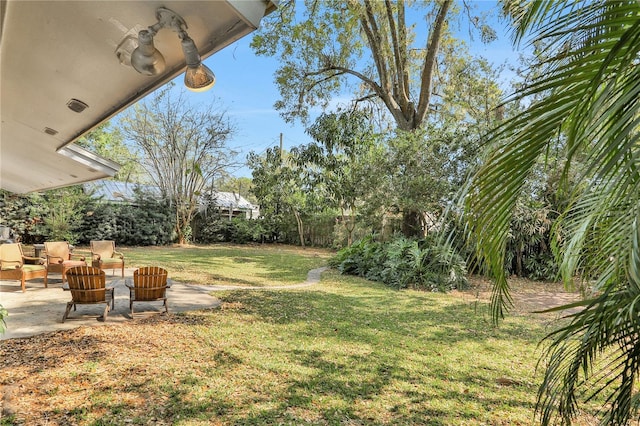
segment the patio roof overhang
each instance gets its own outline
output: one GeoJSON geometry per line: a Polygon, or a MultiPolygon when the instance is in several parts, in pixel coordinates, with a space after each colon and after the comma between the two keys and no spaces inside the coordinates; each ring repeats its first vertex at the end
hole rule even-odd
{"type": "Polygon", "coordinates": [[[195,42],[203,59],[255,30],[264,16],[275,9],[276,0],[147,1],[36,1],[7,0],[0,2],[0,188],[17,193],[24,193],[61,187],[113,176],[119,165],[77,147],[73,142],[100,124],[182,73],[186,66],[180,43],[175,33],[169,30],[159,31],[154,40],[156,46],[166,58],[166,70],[159,75],[150,77],[138,73],[132,67],[121,64],[115,52],[127,49],[139,31],[155,23],[157,7],[169,8],[183,17],[188,26],[188,33],[195,42]]]}

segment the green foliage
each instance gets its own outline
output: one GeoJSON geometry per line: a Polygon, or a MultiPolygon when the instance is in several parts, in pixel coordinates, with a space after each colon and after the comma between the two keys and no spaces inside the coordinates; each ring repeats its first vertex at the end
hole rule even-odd
{"type": "Polygon", "coordinates": [[[640,195],[638,159],[640,155],[640,69],[640,4],[636,1],[572,1],[546,0],[533,2],[508,1],[506,7],[514,21],[516,40],[529,37],[533,44],[544,46],[546,54],[540,58],[527,85],[517,92],[514,99],[529,106],[490,133],[492,143],[482,167],[475,175],[464,199],[470,229],[477,243],[477,254],[496,280],[492,302],[494,320],[499,321],[510,301],[509,288],[504,269],[505,253],[514,211],[530,176],[536,172],[541,158],[547,156],[561,138],[565,150],[561,168],[565,182],[574,161],[583,163],[576,181],[585,183],[575,187],[567,186],[567,196],[552,229],[554,249],[560,264],[560,271],[567,285],[572,285],[578,275],[597,295],[556,332],[549,334],[544,359],[545,379],[540,389],[538,410],[543,424],[570,424],[579,412],[579,398],[583,393],[606,395],[603,423],[620,425],[638,418],[638,374],[640,361],[637,306],[640,281],[640,195]]]}
{"type": "Polygon", "coordinates": [[[167,202],[158,200],[151,194],[136,189],[134,199],[132,204],[111,203],[102,201],[95,201],[87,207],[80,233],[79,242],[86,244],[92,240],[114,240],[120,245],[140,246],[159,245],[166,245],[173,241],[174,220],[175,220],[174,210],[167,202]]]}
{"type": "Polygon", "coordinates": [[[362,202],[380,180],[380,174],[371,172],[371,158],[378,149],[379,137],[374,133],[370,115],[360,111],[345,112],[339,111],[336,113],[322,114],[307,131],[314,139],[314,143],[292,148],[292,159],[301,167],[305,168],[305,179],[310,188],[323,188],[322,203],[325,210],[331,210],[335,217],[335,210],[339,210],[342,223],[347,234],[347,246],[353,242],[353,234],[356,224],[358,209],[362,202]]]}
{"type": "Polygon", "coordinates": [[[505,267],[510,274],[537,280],[558,280],[559,268],[551,249],[551,227],[554,221],[549,208],[545,208],[538,203],[532,202],[528,203],[518,202],[514,210],[507,243],[505,267]]]}
{"type": "Polygon", "coordinates": [[[323,186],[312,186],[306,176],[306,171],[301,165],[296,163],[295,158],[285,151],[274,148],[268,148],[262,156],[252,152],[247,157],[248,165],[252,169],[253,183],[253,192],[259,203],[262,215],[275,225],[273,232],[277,239],[282,231],[282,224],[291,220],[295,220],[299,244],[305,246],[304,236],[305,232],[304,220],[311,213],[319,211],[322,207],[325,192],[323,186]]]}
{"type": "Polygon", "coordinates": [[[44,194],[45,205],[47,210],[43,220],[46,231],[47,239],[57,241],[66,241],[72,244],[77,243],[79,238],[79,232],[87,205],[91,203],[90,196],[84,193],[82,185],[69,187],[48,191],[44,194]]]}
{"type": "Polygon", "coordinates": [[[4,334],[7,328],[5,319],[8,315],[8,313],[7,309],[2,306],[2,304],[0,304],[0,334],[4,334]]]}
{"type": "Polygon", "coordinates": [[[165,245],[170,243],[175,240],[175,208],[171,206],[169,202],[165,200],[158,200],[138,190],[133,205],[125,205],[122,207],[120,221],[121,225],[118,235],[122,244],[129,245],[165,245]]]}
{"type": "MultiPolygon", "coordinates": [[[[452,1],[432,2],[379,2],[367,0],[355,2],[307,0],[284,2],[276,13],[264,18],[260,30],[254,35],[252,46],[257,54],[277,57],[281,67],[276,71],[276,82],[282,98],[274,104],[286,120],[308,120],[310,108],[327,107],[332,98],[351,92],[354,104],[370,102],[373,108],[383,108],[398,129],[409,131],[421,128],[429,119],[433,106],[432,96],[435,88],[440,92],[453,81],[459,84],[449,92],[456,93],[459,102],[468,76],[475,76],[476,70],[464,74],[466,49],[464,45],[453,38],[448,22],[454,22],[460,11],[452,1]]],[[[484,90],[481,105],[486,105],[493,92],[484,90]]],[[[475,16],[474,24],[483,27],[483,18],[475,16]]],[[[484,34],[490,33],[484,25],[484,34]]]]}
{"type": "Polygon", "coordinates": [[[85,136],[79,139],[76,143],[84,148],[119,164],[120,168],[114,177],[115,180],[137,182],[143,179],[144,172],[134,154],[130,152],[124,141],[122,134],[119,128],[112,128],[110,122],[106,122],[95,128],[85,136]]]}
{"type": "Polygon", "coordinates": [[[230,220],[225,217],[220,217],[210,216],[206,218],[198,220],[198,230],[194,241],[201,244],[224,242],[238,243],[240,244],[252,242],[263,242],[267,232],[264,225],[264,219],[256,219],[234,218],[230,220]]]}
{"type": "Polygon", "coordinates": [[[370,280],[379,281],[398,289],[410,288],[437,291],[466,288],[468,284],[466,276],[466,265],[463,259],[450,246],[439,243],[434,239],[415,240],[400,236],[388,243],[383,243],[375,241],[372,235],[338,252],[336,256],[330,260],[330,264],[344,274],[356,275],[370,280]]]}
{"type": "Polygon", "coordinates": [[[46,239],[67,241],[71,243],[76,243],[82,239],[81,230],[85,212],[92,203],[90,196],[84,193],[81,185],[47,191],[42,193],[21,195],[4,192],[0,193],[0,211],[2,215],[2,224],[11,228],[16,239],[22,243],[29,244],[41,242],[46,239]]]}
{"type": "Polygon", "coordinates": [[[47,209],[42,195],[37,193],[27,194],[14,194],[0,189],[0,215],[1,225],[10,227],[16,239],[26,244],[30,244],[43,241],[47,232],[43,222],[47,209]]]}
{"type": "Polygon", "coordinates": [[[443,125],[429,125],[422,129],[411,132],[398,131],[388,138],[386,150],[378,161],[379,167],[387,176],[377,188],[370,200],[390,212],[394,209],[404,216],[402,234],[413,236],[422,236],[436,225],[458,191],[470,169],[474,164],[477,153],[478,138],[468,131],[460,128],[443,125]]]}
{"type": "Polygon", "coordinates": [[[119,228],[122,222],[121,215],[122,205],[100,201],[95,201],[86,211],[81,230],[80,243],[87,243],[93,240],[114,240],[119,242],[119,228]]]}

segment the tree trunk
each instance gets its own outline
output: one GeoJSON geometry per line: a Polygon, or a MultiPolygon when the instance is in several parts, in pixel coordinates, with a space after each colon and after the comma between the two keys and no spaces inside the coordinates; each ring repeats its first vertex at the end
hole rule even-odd
{"type": "Polygon", "coordinates": [[[305,248],[304,233],[303,223],[300,214],[297,210],[294,210],[294,214],[296,219],[297,225],[300,241],[302,247],[305,248]]]}
{"type": "Polygon", "coordinates": [[[403,235],[409,238],[418,237],[423,237],[424,233],[422,225],[422,216],[420,212],[415,210],[407,210],[403,212],[402,231],[403,235]]]}

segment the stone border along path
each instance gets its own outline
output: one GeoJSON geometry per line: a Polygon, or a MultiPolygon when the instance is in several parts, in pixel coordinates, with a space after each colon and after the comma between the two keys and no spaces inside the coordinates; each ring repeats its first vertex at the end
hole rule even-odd
{"type": "MultiPolygon", "coordinates": [[[[62,324],[61,320],[67,303],[70,299],[70,294],[62,290],[62,283],[59,274],[50,274],[48,288],[44,288],[42,281],[31,281],[27,283],[27,291],[22,293],[19,282],[9,281],[0,281],[0,304],[7,309],[9,314],[6,320],[7,329],[4,335],[0,335],[0,340],[28,337],[52,331],[73,329],[82,326],[98,326],[131,321],[129,306],[129,292],[123,282],[132,276],[134,269],[126,269],[124,278],[112,275],[107,271],[107,283],[115,287],[115,309],[109,312],[106,322],[97,318],[103,308],[90,305],[79,305],[76,311],[72,311],[69,318],[62,324]]],[[[190,285],[173,281],[168,296],[169,312],[173,313],[215,308],[220,307],[220,300],[210,295],[211,292],[229,290],[272,290],[301,288],[311,286],[318,283],[322,273],[329,267],[321,267],[308,272],[307,279],[302,283],[290,285],[266,287],[190,285]]],[[[136,318],[144,318],[162,313],[162,302],[151,302],[149,303],[137,303],[134,307],[136,318]]]]}

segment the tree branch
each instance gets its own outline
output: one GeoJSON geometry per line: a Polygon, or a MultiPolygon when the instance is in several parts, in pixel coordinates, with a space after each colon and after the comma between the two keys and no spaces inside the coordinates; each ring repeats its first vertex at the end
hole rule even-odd
{"type": "Polygon", "coordinates": [[[391,1],[385,0],[387,19],[389,23],[393,49],[393,55],[396,65],[396,72],[394,76],[395,83],[394,86],[394,95],[403,110],[408,110],[409,104],[409,99],[408,74],[406,71],[406,29],[404,11],[404,1],[400,0],[397,5],[398,9],[398,31],[396,28],[391,1]]]}
{"type": "Polygon", "coordinates": [[[427,52],[424,65],[421,76],[421,87],[418,106],[416,115],[414,118],[413,128],[417,128],[421,124],[425,117],[430,103],[431,95],[433,73],[435,69],[436,59],[442,35],[446,16],[451,5],[451,0],[444,0],[438,12],[431,34],[428,41],[427,52]]]}
{"type": "Polygon", "coordinates": [[[365,13],[361,19],[361,24],[369,43],[371,51],[380,79],[380,86],[386,89],[387,92],[391,92],[391,83],[389,80],[388,72],[386,62],[381,51],[382,47],[381,34],[374,16],[370,0],[365,0],[365,13]]]}

